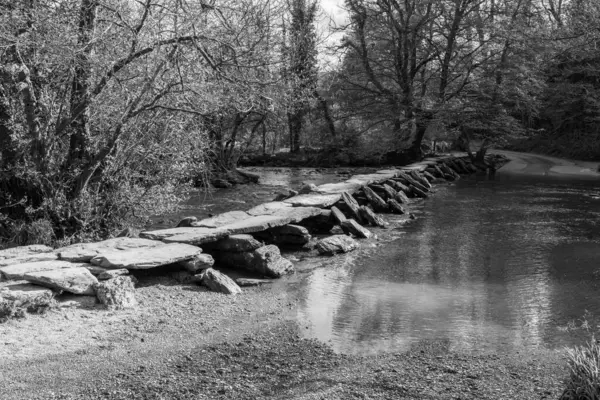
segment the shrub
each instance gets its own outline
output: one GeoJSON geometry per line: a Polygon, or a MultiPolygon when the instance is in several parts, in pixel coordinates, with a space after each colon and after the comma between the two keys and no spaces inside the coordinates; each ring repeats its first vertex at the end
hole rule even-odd
{"type": "Polygon", "coordinates": [[[593,337],[587,344],[567,350],[569,374],[566,384],[566,388],[561,396],[561,400],[596,400],[600,399],[600,345],[593,337]]]}

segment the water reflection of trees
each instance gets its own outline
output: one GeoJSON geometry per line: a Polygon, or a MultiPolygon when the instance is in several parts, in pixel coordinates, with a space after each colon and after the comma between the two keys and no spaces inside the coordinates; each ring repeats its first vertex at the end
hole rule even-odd
{"type": "Polygon", "coordinates": [[[548,342],[556,332],[554,316],[563,308],[560,283],[554,275],[557,267],[553,262],[553,249],[564,241],[564,214],[579,212],[577,205],[555,190],[546,196],[544,186],[528,191],[506,185],[491,185],[486,183],[459,189],[443,189],[426,204],[424,215],[407,228],[407,234],[397,241],[384,245],[379,253],[359,261],[356,266],[349,264],[334,270],[318,270],[311,279],[302,311],[306,320],[313,321],[307,335],[333,341],[334,347],[347,352],[372,352],[391,349],[405,350],[418,340],[448,339],[453,348],[495,350],[523,345],[539,346],[548,342]]]}

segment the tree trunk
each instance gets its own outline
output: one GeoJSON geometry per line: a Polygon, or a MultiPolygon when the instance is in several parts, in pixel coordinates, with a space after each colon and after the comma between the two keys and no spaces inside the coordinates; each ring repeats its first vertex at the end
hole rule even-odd
{"type": "Polygon", "coordinates": [[[298,153],[300,150],[300,136],[302,129],[304,110],[297,110],[288,114],[288,121],[290,137],[290,153],[298,153]]]}
{"type": "Polygon", "coordinates": [[[71,120],[70,126],[71,130],[68,163],[69,167],[76,162],[89,158],[88,142],[90,138],[89,125],[89,108],[91,101],[91,93],[90,82],[92,70],[91,55],[93,48],[91,44],[96,23],[96,17],[98,4],[96,0],[82,0],[79,19],[79,25],[78,44],[82,49],[76,56],[73,80],[71,84],[70,112],[71,120]]]}

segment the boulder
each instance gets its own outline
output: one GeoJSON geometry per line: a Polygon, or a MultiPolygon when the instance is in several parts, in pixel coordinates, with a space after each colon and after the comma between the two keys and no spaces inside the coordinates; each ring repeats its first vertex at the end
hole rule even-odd
{"type": "Polygon", "coordinates": [[[90,265],[86,263],[72,263],[67,261],[57,260],[51,260],[49,261],[41,261],[18,264],[2,267],[0,267],[0,273],[8,280],[24,279],[24,276],[29,273],[47,271],[57,270],[76,267],[85,267],[90,265]]]}
{"type": "Polygon", "coordinates": [[[432,186],[426,178],[416,171],[412,171],[411,170],[410,175],[416,181],[421,184],[428,190],[431,190],[432,186]]]}
{"type": "Polygon", "coordinates": [[[97,274],[97,279],[100,281],[112,279],[117,277],[120,276],[128,275],[129,274],[129,270],[125,269],[116,269],[112,270],[108,270],[103,272],[98,275],[97,274]]]}
{"type": "Polygon", "coordinates": [[[263,246],[263,243],[257,240],[253,236],[246,234],[238,234],[236,235],[232,235],[215,243],[213,248],[218,251],[225,252],[247,252],[255,250],[263,246]]]}
{"type": "Polygon", "coordinates": [[[281,256],[279,248],[274,245],[267,245],[250,252],[236,253],[223,253],[219,255],[219,262],[227,266],[234,268],[240,268],[256,272],[262,275],[274,278],[278,278],[288,273],[293,271],[293,264],[288,260],[281,256]]]}
{"type": "Polygon", "coordinates": [[[179,221],[179,222],[177,225],[177,227],[191,227],[192,225],[192,223],[194,223],[198,221],[197,217],[193,216],[188,216],[179,221]]]}
{"type": "Polygon", "coordinates": [[[137,301],[135,297],[135,293],[134,280],[129,276],[117,276],[117,277],[95,284],[96,295],[100,303],[109,309],[114,310],[133,308],[137,306],[137,301]]]}
{"type": "Polygon", "coordinates": [[[344,192],[343,194],[342,192],[342,199],[346,205],[349,211],[352,216],[357,222],[362,223],[362,217],[360,214],[360,210],[359,212],[360,207],[358,203],[354,197],[349,193],[348,192],[344,192]]]}
{"type": "Polygon", "coordinates": [[[269,243],[280,245],[303,245],[309,242],[311,236],[307,228],[297,225],[290,224],[279,227],[273,228],[263,232],[255,233],[256,237],[269,243]]]}
{"type": "Polygon", "coordinates": [[[320,254],[331,255],[338,253],[344,253],[356,250],[359,246],[358,242],[350,237],[346,235],[335,235],[323,239],[318,241],[316,245],[317,250],[320,254]]]}
{"type": "Polygon", "coordinates": [[[0,300],[6,300],[11,302],[18,307],[27,307],[28,305],[39,304],[48,304],[54,296],[54,293],[51,289],[37,285],[32,284],[27,281],[19,280],[21,281],[13,281],[0,284],[0,300]]]}
{"type": "Polygon", "coordinates": [[[345,215],[335,206],[334,206],[332,207],[331,208],[331,212],[332,218],[335,224],[340,225],[341,225],[341,223],[347,219],[345,215]]]}
{"type": "Polygon", "coordinates": [[[376,226],[384,228],[388,225],[383,219],[376,214],[374,213],[372,209],[366,206],[361,206],[360,211],[363,220],[374,226],[376,226]]]}
{"type": "Polygon", "coordinates": [[[428,196],[426,192],[421,189],[423,188],[415,186],[414,187],[411,183],[410,187],[413,194],[417,197],[423,198],[427,198],[428,196]]]}
{"type": "Polygon", "coordinates": [[[204,271],[203,271],[199,278],[198,278],[203,285],[216,292],[221,292],[227,294],[238,294],[242,292],[241,288],[240,288],[236,282],[226,275],[216,270],[210,268],[204,271]]]}
{"type": "Polygon", "coordinates": [[[391,187],[398,192],[402,192],[407,195],[410,193],[410,189],[400,181],[393,179],[386,181],[386,183],[391,187]]]}
{"type": "Polygon", "coordinates": [[[390,209],[393,213],[402,214],[406,214],[406,210],[402,207],[400,203],[394,199],[388,199],[388,204],[390,209]]]}
{"type": "Polygon", "coordinates": [[[329,232],[334,226],[331,215],[332,214],[331,210],[325,210],[320,210],[318,215],[305,219],[298,224],[308,228],[310,232],[329,232]]]}
{"type": "Polygon", "coordinates": [[[366,195],[370,203],[376,211],[388,211],[388,207],[386,202],[369,187],[364,185],[363,190],[364,194],[366,195]]]}
{"type": "Polygon", "coordinates": [[[372,233],[370,231],[359,224],[353,219],[347,219],[341,223],[341,227],[346,234],[351,234],[357,237],[362,238],[368,238],[372,237],[372,233]]]}
{"type": "Polygon", "coordinates": [[[289,199],[284,200],[284,202],[292,205],[295,207],[309,207],[326,208],[331,206],[341,199],[341,194],[300,194],[302,195],[295,196],[289,199]]]}
{"type": "Polygon", "coordinates": [[[314,184],[304,184],[298,192],[298,194],[307,194],[318,191],[317,190],[317,186],[314,184]]]}
{"type": "Polygon", "coordinates": [[[0,260],[12,258],[16,258],[25,256],[34,255],[41,253],[48,253],[54,251],[51,247],[44,245],[30,245],[26,246],[22,246],[5,249],[0,251],[0,260]]]}
{"type": "Polygon", "coordinates": [[[214,265],[214,260],[212,256],[208,254],[200,254],[189,260],[183,261],[182,260],[179,264],[185,268],[188,271],[192,273],[197,273],[200,271],[210,268],[214,265]]]}
{"type": "Polygon", "coordinates": [[[432,175],[429,171],[425,171],[422,173],[425,178],[431,183],[433,183],[436,179],[436,177],[432,175]]]}
{"type": "Polygon", "coordinates": [[[298,192],[294,190],[288,189],[289,190],[278,192],[277,194],[273,201],[276,202],[284,200],[292,197],[298,195],[298,192]]]}
{"type": "Polygon", "coordinates": [[[410,201],[408,197],[405,193],[404,191],[398,191],[395,196],[394,198],[398,203],[407,205],[410,204],[410,201]]]}
{"type": "Polygon", "coordinates": [[[262,279],[242,278],[238,278],[234,280],[240,287],[259,286],[265,284],[271,284],[275,282],[275,280],[269,279],[262,279]]]}
{"type": "Polygon", "coordinates": [[[55,270],[26,273],[24,279],[30,282],[56,290],[65,291],[76,294],[87,295],[95,295],[95,285],[99,282],[86,268],[80,267],[74,267],[55,270]]]}
{"type": "Polygon", "coordinates": [[[385,183],[382,186],[387,196],[386,200],[394,198],[397,192],[396,190],[395,190],[389,185],[385,183]]]}
{"type": "Polygon", "coordinates": [[[124,268],[129,269],[148,269],[192,259],[202,253],[202,249],[198,247],[186,244],[178,243],[172,243],[141,250],[137,249],[110,251],[105,251],[91,260],[91,263],[105,268],[118,269],[124,268]]]}
{"type": "Polygon", "coordinates": [[[107,251],[115,251],[135,249],[146,249],[162,245],[163,243],[153,240],[124,237],[115,238],[93,243],[80,243],[58,249],[56,251],[60,259],[73,262],[88,262],[101,253],[107,251]]]}

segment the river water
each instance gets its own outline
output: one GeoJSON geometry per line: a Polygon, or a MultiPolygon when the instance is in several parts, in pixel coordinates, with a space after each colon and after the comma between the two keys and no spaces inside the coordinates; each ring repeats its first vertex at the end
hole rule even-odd
{"type": "MultiPolygon", "coordinates": [[[[412,207],[417,219],[401,226],[386,230],[375,230],[380,240],[364,241],[360,251],[332,258],[296,256],[301,259],[296,276],[284,279],[282,284],[299,291],[298,309],[294,316],[306,337],[328,342],[337,351],[356,354],[406,351],[417,344],[430,341],[444,342],[450,350],[504,352],[530,348],[555,348],[582,343],[598,330],[600,321],[600,180],[567,178],[548,172],[551,165],[542,159],[537,160],[523,169],[518,161],[511,165],[520,172],[499,170],[494,180],[472,177],[463,179],[454,184],[436,185],[436,193],[427,200],[412,207]],[[302,269],[307,259],[312,268],[302,269]]],[[[267,168],[253,168],[261,177],[261,184],[215,191],[211,193],[198,192],[185,203],[183,212],[155,222],[155,227],[172,226],[183,215],[194,215],[203,218],[211,214],[238,209],[244,210],[273,198],[283,187],[297,188],[303,183],[319,184],[347,179],[349,175],[368,171],[267,168]]]]}
{"type": "Polygon", "coordinates": [[[347,353],[369,354],[390,351],[405,351],[422,341],[443,341],[451,350],[503,352],[527,348],[558,348],[583,342],[600,325],[600,275],[594,275],[600,268],[600,185],[597,181],[524,176],[505,174],[500,170],[493,181],[469,178],[452,185],[437,186],[437,193],[419,206],[417,219],[395,230],[395,240],[323,268],[313,269],[300,283],[301,298],[297,316],[306,337],[314,338],[330,343],[335,350],[347,353]]]}

